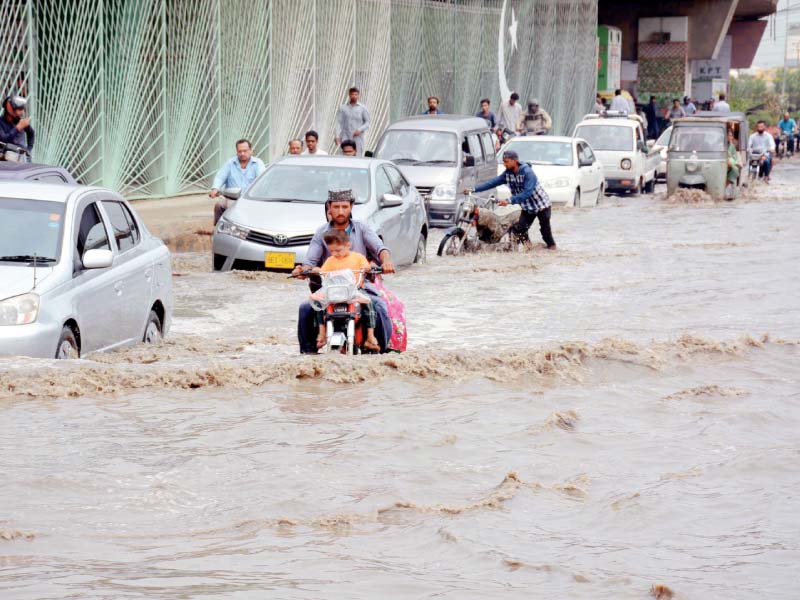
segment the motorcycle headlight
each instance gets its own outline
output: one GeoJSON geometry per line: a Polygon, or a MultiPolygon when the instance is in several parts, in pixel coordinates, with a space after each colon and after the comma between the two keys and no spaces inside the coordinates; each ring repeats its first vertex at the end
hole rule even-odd
{"type": "Polygon", "coordinates": [[[217,226],[217,232],[223,234],[230,235],[242,239],[246,239],[249,233],[249,229],[237,225],[228,221],[223,218],[219,222],[217,226]]]}
{"type": "Polygon", "coordinates": [[[453,184],[441,184],[432,189],[431,200],[454,200],[456,196],[456,186],[453,184]]]}
{"type": "Polygon", "coordinates": [[[562,188],[570,186],[570,182],[569,178],[562,177],[560,178],[553,179],[543,183],[543,187],[548,188],[562,188]]]}
{"type": "Polygon", "coordinates": [[[334,304],[347,302],[349,299],[349,286],[332,286],[328,287],[327,292],[327,298],[329,302],[334,304]]]}
{"type": "Polygon", "coordinates": [[[21,325],[32,323],[37,319],[39,310],[40,300],[38,295],[33,293],[26,294],[6,299],[0,302],[0,326],[21,325]]]}
{"type": "Polygon", "coordinates": [[[620,164],[620,167],[624,170],[630,170],[632,167],[632,163],[630,159],[623,159],[620,164]]]}

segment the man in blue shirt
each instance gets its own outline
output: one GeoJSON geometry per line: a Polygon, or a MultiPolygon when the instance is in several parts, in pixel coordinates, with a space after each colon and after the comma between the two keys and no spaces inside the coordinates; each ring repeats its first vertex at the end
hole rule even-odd
{"type": "MultiPolygon", "coordinates": [[[[228,188],[238,188],[243,192],[265,169],[264,163],[258,158],[252,156],[252,147],[250,141],[246,139],[241,139],[236,142],[236,156],[224,164],[214,179],[209,197],[218,198],[221,190],[228,188]]],[[[218,200],[214,208],[214,224],[216,225],[222,215],[231,205],[233,201],[223,197],[218,200]]]]}
{"type": "Polygon", "coordinates": [[[794,133],[798,123],[791,117],[789,112],[785,112],[783,117],[778,124],[779,130],[783,133],[787,134],[788,139],[787,142],[787,150],[791,155],[794,151],[794,133]]]}
{"type": "MultiPolygon", "coordinates": [[[[340,229],[346,231],[353,251],[366,256],[368,260],[382,266],[384,273],[393,273],[395,269],[390,253],[376,233],[367,224],[352,219],[352,207],[355,199],[350,189],[340,191],[330,191],[325,206],[325,211],[329,222],[318,229],[312,239],[302,265],[295,267],[292,275],[299,276],[305,269],[322,266],[330,254],[323,238],[325,233],[332,229],[340,229]]],[[[314,311],[309,302],[303,302],[299,308],[298,323],[298,338],[301,354],[316,354],[318,329],[315,323],[314,311]]],[[[367,283],[363,289],[370,298],[375,308],[377,318],[375,332],[382,352],[385,352],[392,335],[392,323],[389,317],[387,305],[376,289],[367,283]]],[[[312,291],[319,287],[312,285],[312,291]]]]}
{"type": "Polygon", "coordinates": [[[492,132],[495,132],[497,128],[497,120],[496,116],[494,112],[490,110],[490,100],[487,98],[485,98],[480,101],[481,110],[477,112],[475,116],[478,117],[483,118],[487,123],[492,132]]]}
{"type": "Polygon", "coordinates": [[[526,163],[520,164],[518,154],[512,150],[506,150],[503,154],[503,162],[506,169],[504,173],[486,182],[476,186],[475,191],[480,192],[505,184],[511,189],[512,197],[508,200],[501,200],[497,203],[503,207],[510,203],[521,206],[522,210],[519,221],[511,228],[518,242],[523,242],[527,248],[533,247],[529,238],[528,231],[535,219],[539,218],[541,235],[548,249],[555,250],[557,246],[553,238],[550,225],[551,203],[548,195],[539,183],[537,178],[531,167],[526,163]]]}
{"type": "Polygon", "coordinates": [[[425,115],[438,115],[442,114],[438,107],[440,101],[438,97],[434,96],[427,97],[428,109],[420,114],[425,115]]]}

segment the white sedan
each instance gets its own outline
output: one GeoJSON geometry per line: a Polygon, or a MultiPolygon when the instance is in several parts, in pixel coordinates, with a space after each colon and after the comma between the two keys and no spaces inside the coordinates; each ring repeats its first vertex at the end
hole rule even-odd
{"type": "Polygon", "coordinates": [[[170,327],[172,313],[172,280],[170,252],[161,240],[151,234],[129,204],[118,194],[102,188],[29,182],[0,182],[0,356],[6,355],[48,358],[78,358],[94,352],[143,341],[157,343],[170,327]]]}
{"type": "Polygon", "coordinates": [[[653,145],[654,148],[657,148],[660,154],[660,161],[656,176],[657,180],[666,181],[668,153],[669,142],[672,130],[672,125],[664,131],[653,145]]]}
{"type": "MultiPolygon", "coordinates": [[[[517,152],[521,162],[525,162],[532,166],[534,172],[554,205],[581,207],[596,205],[603,195],[605,178],[602,163],[597,159],[588,143],[584,140],[579,138],[548,136],[522,136],[513,138],[503,146],[497,154],[498,166],[498,175],[505,171],[502,159],[503,151],[512,150],[517,152]]],[[[506,199],[510,196],[510,190],[504,185],[497,188],[497,198],[506,199]]]]}

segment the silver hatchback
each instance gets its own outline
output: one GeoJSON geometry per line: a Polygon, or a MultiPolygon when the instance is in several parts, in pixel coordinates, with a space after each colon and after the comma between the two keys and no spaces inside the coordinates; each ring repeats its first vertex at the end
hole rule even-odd
{"type": "Polygon", "coordinates": [[[77,358],[88,353],[143,341],[157,343],[170,328],[173,301],[170,253],[161,240],[153,236],[122,197],[108,190],[90,187],[20,182],[0,184],[0,354],[48,358],[77,358]]]}
{"type": "Polygon", "coordinates": [[[290,156],[272,163],[267,169],[224,214],[216,227],[213,238],[213,262],[215,271],[227,271],[234,269],[264,269],[289,270],[303,261],[314,232],[327,221],[324,207],[329,190],[351,189],[356,198],[352,218],[369,224],[382,239],[391,252],[396,265],[424,262],[428,232],[428,223],[422,197],[391,162],[367,158],[316,156],[290,156]]]}

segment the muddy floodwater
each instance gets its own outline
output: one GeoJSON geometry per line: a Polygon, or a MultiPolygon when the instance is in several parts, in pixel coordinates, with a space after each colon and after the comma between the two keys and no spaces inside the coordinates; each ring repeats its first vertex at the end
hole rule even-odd
{"type": "Polygon", "coordinates": [[[798,598],[800,586],[800,167],[799,163],[776,167],[774,182],[731,204],[668,202],[664,196],[608,198],[597,208],[554,211],[553,228],[560,250],[436,258],[437,231],[428,250],[429,263],[402,270],[386,282],[406,303],[410,343],[407,354],[366,357],[300,357],[295,346],[296,306],[308,293],[302,284],[270,273],[210,273],[207,254],[177,254],[174,259],[176,302],[174,327],[166,343],[65,362],[6,359],[0,361],[0,456],[0,599],[280,599],[531,598],[643,599],[660,589],[666,597],[708,599],[798,598]]]}

